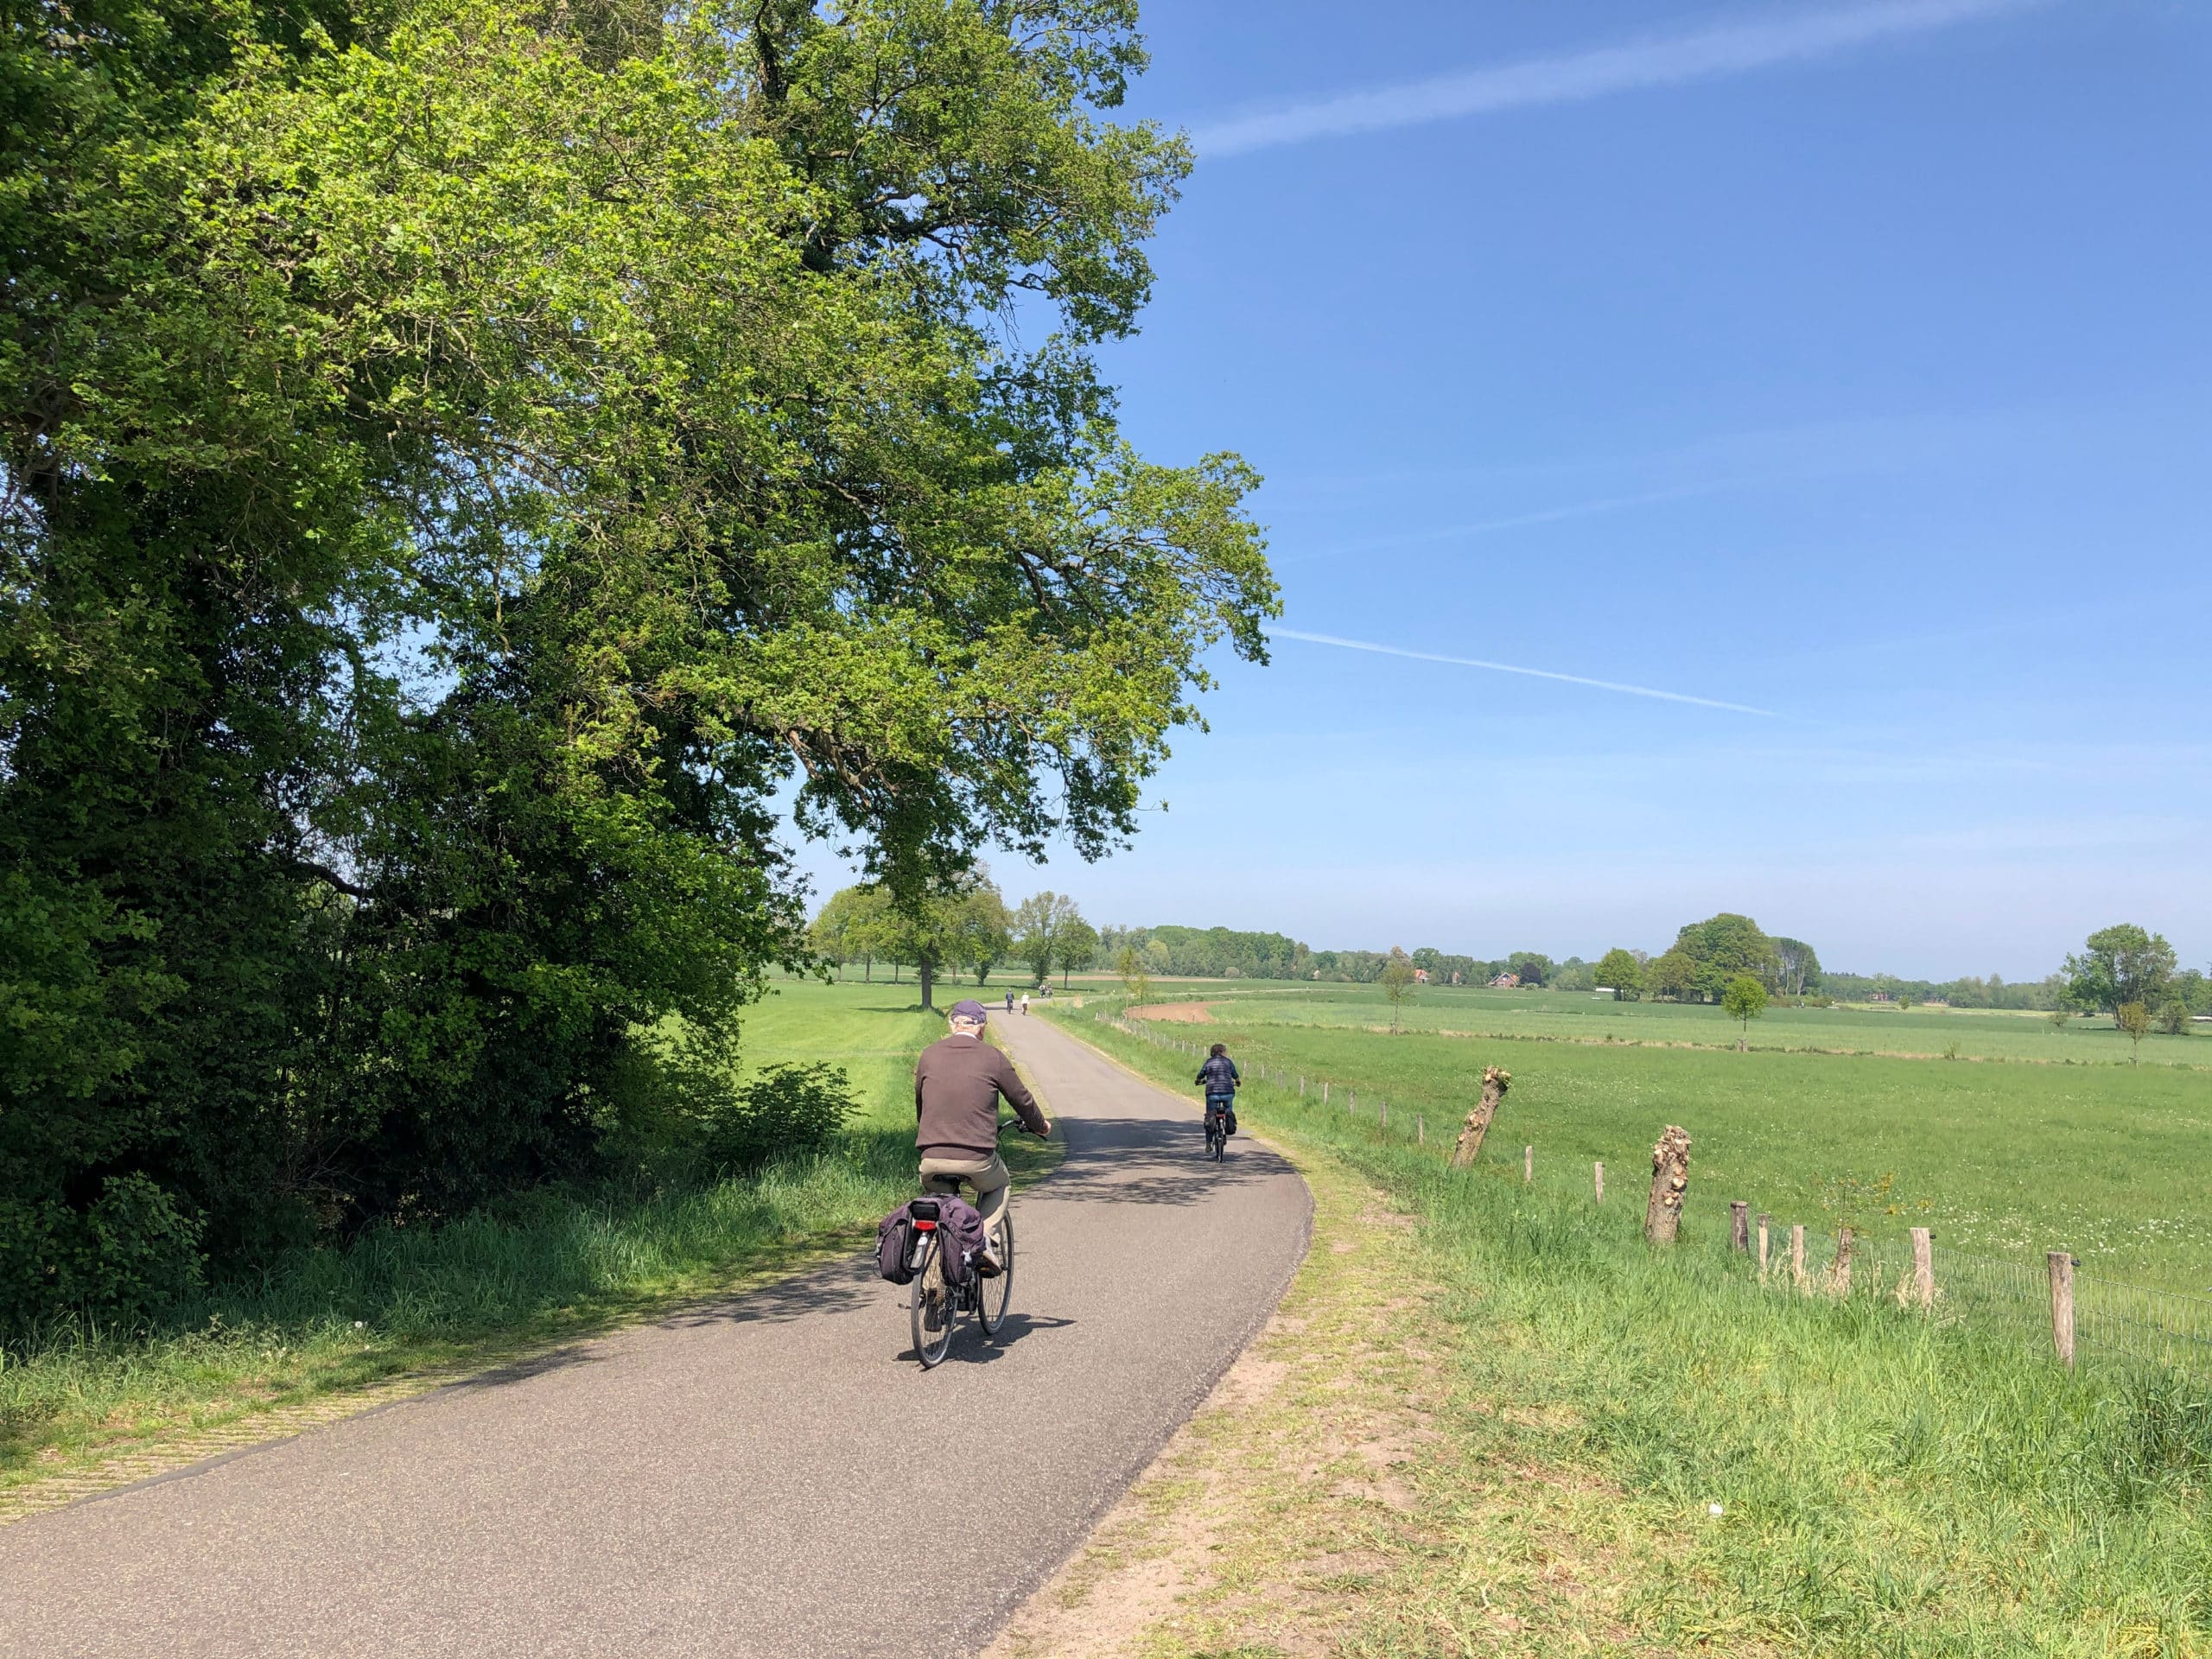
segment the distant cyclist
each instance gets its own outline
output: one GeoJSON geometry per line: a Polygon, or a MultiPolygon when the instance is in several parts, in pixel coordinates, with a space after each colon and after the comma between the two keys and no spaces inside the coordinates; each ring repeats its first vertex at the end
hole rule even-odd
{"type": "Polygon", "coordinates": [[[1010,1202],[1010,1174],[998,1150],[998,1100],[1002,1095],[1027,1129],[1041,1137],[1050,1134],[1050,1122],[1020,1078],[1006,1054],[982,1040],[988,1014],[980,1002],[963,999],[950,1011],[950,1035],[925,1049],[918,1061],[915,1081],[920,1181],[925,1192],[956,1196],[963,1180],[974,1187],[985,1230],[987,1272],[997,1271],[997,1222],[1010,1202]]]}
{"type": "Polygon", "coordinates": [[[1235,1063],[1227,1055],[1225,1043],[1213,1043],[1208,1058],[1203,1063],[1193,1082],[1205,1086],[1208,1132],[1212,1117],[1218,1112],[1225,1116],[1233,1114],[1235,1093],[1241,1084],[1241,1075],[1235,1063]]]}

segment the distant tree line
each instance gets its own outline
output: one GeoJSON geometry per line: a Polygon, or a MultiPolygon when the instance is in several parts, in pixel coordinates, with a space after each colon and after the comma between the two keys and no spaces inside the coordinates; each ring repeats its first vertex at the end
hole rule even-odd
{"type": "Polygon", "coordinates": [[[1179,926],[1120,927],[1109,925],[1101,931],[1101,948],[1107,960],[1118,960],[1123,950],[1132,950],[1148,974],[1198,977],[1310,979],[1316,960],[1306,946],[1280,933],[1241,931],[1223,927],[1202,929],[1179,926]]]}
{"type": "Polygon", "coordinates": [[[1315,950],[1281,933],[1211,928],[1108,925],[1100,931],[1103,959],[1115,962],[1128,950],[1147,974],[1191,977],[1257,978],[1380,984],[1395,958],[1402,957],[1433,984],[1478,985],[1510,974],[1522,985],[1588,990],[1595,982],[1591,965],[1575,957],[1559,963],[1539,951],[1516,951],[1497,959],[1482,959],[1424,946],[1412,950],[1315,950]]]}
{"type": "Polygon", "coordinates": [[[900,894],[886,882],[855,885],[834,893],[810,925],[808,940],[817,959],[842,973],[856,963],[869,980],[880,963],[895,982],[903,966],[916,970],[924,1007],[933,1006],[939,976],[973,974],[979,988],[1003,962],[1023,963],[1027,984],[1040,985],[1056,970],[1065,977],[1090,965],[1100,957],[1100,936],[1082,917],[1072,899],[1046,890],[1009,909],[987,868],[980,867],[931,885],[918,893],[900,894]]]}
{"type": "MultiPolygon", "coordinates": [[[[1750,916],[1723,912],[1682,926],[1670,947],[1658,955],[1625,947],[1612,948],[1593,965],[1575,956],[1557,963],[1540,951],[1516,951],[1492,960],[1422,947],[1413,950],[1315,950],[1280,933],[1167,926],[1104,928],[1101,935],[1104,957],[1117,961],[1125,952],[1149,974],[1199,977],[1249,977],[1381,984],[1399,960],[1438,985],[1512,984],[1567,991],[1611,990],[1618,999],[1724,1004],[1738,982],[1751,982],[1771,1001],[1817,1004],[1872,1000],[2028,1011],[2113,1014],[2120,1026],[2179,1033],[2212,1009],[2212,982],[2202,971],[2179,969],[2175,950],[2163,937],[2131,924],[2100,930],[2058,971],[2036,981],[2010,982],[1997,975],[1936,981],[1826,969],[1813,945],[1789,936],[1768,934],[1750,916]]],[[[1746,1006],[1748,995],[1738,988],[1737,1007],[1746,1006]]]]}

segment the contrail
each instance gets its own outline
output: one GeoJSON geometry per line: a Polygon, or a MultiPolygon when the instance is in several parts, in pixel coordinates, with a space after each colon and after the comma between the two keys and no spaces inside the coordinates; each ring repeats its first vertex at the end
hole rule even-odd
{"type": "Polygon", "coordinates": [[[1459,656],[1428,652],[1274,626],[1268,630],[1270,636],[1421,661],[1462,666],[1558,682],[1654,699],[1775,718],[1783,717],[1777,711],[1733,702],[1571,674],[1459,656]]]}
{"type": "Polygon", "coordinates": [[[1265,110],[1202,126],[1191,136],[1201,156],[1230,155],[1331,136],[1379,130],[1444,119],[1595,99],[1612,93],[1685,83],[1824,56],[1884,39],[1926,32],[2028,9],[2050,0],[1886,0],[1883,3],[1806,13],[1776,20],[1728,23],[1613,46],[1451,73],[1265,110]]]}

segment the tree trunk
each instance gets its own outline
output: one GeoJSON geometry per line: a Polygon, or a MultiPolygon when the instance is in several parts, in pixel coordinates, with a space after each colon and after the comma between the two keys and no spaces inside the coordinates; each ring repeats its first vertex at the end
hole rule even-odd
{"type": "Polygon", "coordinates": [[[917,965],[919,980],[921,1008],[925,1011],[931,1011],[934,1008],[932,1000],[935,973],[935,964],[925,959],[917,965]]]}
{"type": "Polygon", "coordinates": [[[1510,1083],[1510,1073],[1495,1065],[1484,1068],[1478,1106],[1468,1113],[1450,1161],[1452,1167],[1463,1167],[1471,1164],[1480,1153],[1484,1138],[1510,1083]]]}
{"type": "Polygon", "coordinates": [[[1649,1243],[1671,1244],[1677,1239],[1681,1207],[1686,1194],[1691,1141],[1686,1131],[1678,1126],[1669,1125],[1652,1150],[1653,1175],[1644,1230],[1649,1243]]]}

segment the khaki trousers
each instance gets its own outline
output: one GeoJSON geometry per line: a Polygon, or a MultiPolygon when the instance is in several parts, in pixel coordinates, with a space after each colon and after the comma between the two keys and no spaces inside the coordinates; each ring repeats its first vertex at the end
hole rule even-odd
{"type": "Polygon", "coordinates": [[[957,1195],[963,1180],[974,1187],[977,1195],[977,1208],[988,1235],[1011,1205],[1010,1173],[1000,1155],[994,1154],[985,1157],[923,1157],[919,1166],[920,1183],[925,1192],[943,1195],[957,1195]]]}

